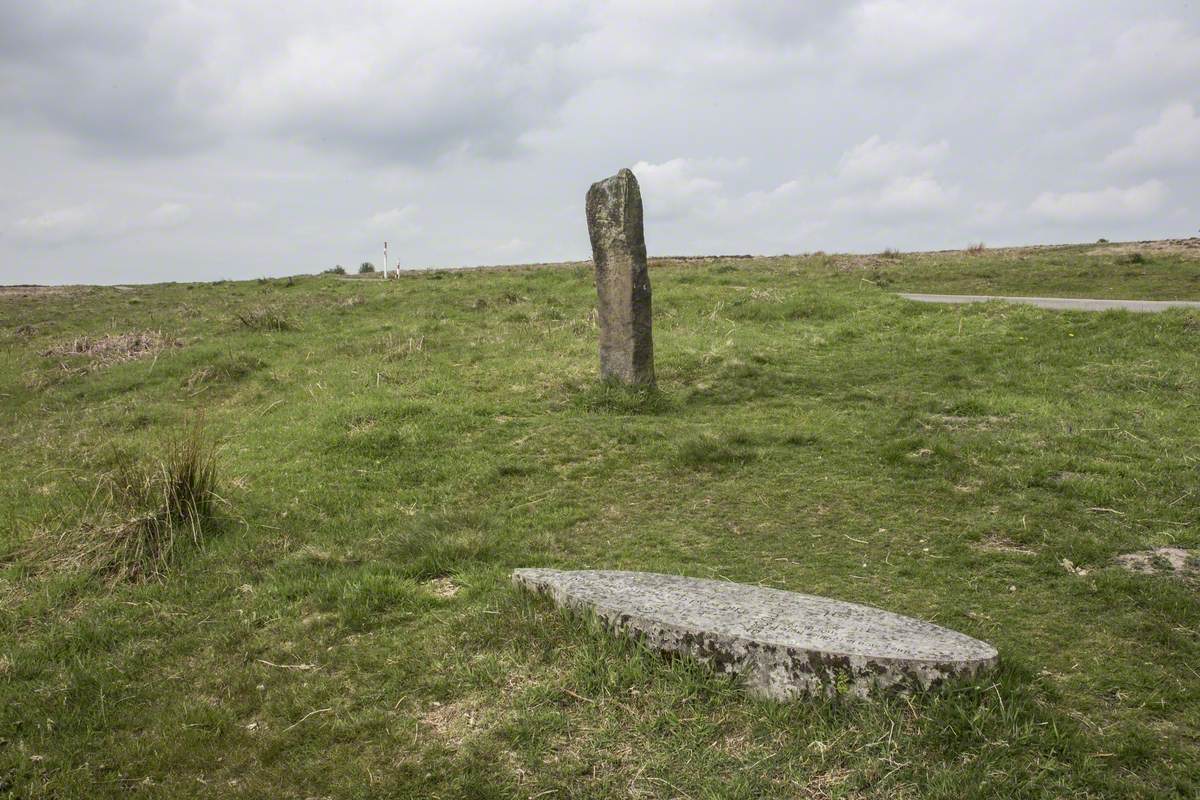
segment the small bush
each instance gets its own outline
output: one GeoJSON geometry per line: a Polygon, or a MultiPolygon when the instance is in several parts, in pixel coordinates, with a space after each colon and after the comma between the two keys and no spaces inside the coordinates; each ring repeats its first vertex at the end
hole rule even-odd
{"type": "Polygon", "coordinates": [[[345,275],[346,271],[344,267],[340,265],[335,265],[334,267],[324,270],[321,274],[345,275]]]}
{"type": "Polygon", "coordinates": [[[283,331],[292,330],[297,326],[278,309],[260,306],[235,314],[238,321],[248,329],[256,331],[283,331]]]}
{"type": "Polygon", "coordinates": [[[986,249],[986,246],[984,242],[978,242],[967,245],[966,251],[968,254],[977,255],[984,253],[986,249]]]}
{"type": "Polygon", "coordinates": [[[881,258],[892,259],[897,259],[901,257],[900,251],[894,248],[887,248],[879,254],[881,258]]]}
{"type": "Polygon", "coordinates": [[[1119,260],[1120,263],[1127,264],[1143,264],[1148,260],[1143,253],[1134,251],[1123,256],[1119,260]]]}
{"type": "Polygon", "coordinates": [[[375,266],[369,262],[363,262],[360,266],[358,270],[359,274],[365,274],[374,273],[376,270],[375,266]]]}

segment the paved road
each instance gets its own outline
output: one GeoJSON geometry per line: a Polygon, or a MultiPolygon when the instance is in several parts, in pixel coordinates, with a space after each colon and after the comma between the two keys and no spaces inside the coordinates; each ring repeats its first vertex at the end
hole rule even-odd
{"type": "Polygon", "coordinates": [[[969,303],[995,301],[1028,304],[1048,309],[1069,310],[1098,311],[1120,309],[1133,312],[1158,313],[1170,308],[1200,308],[1200,301],[1164,301],[1029,297],[1007,296],[919,294],[901,292],[900,296],[913,301],[932,303],[969,303]]]}

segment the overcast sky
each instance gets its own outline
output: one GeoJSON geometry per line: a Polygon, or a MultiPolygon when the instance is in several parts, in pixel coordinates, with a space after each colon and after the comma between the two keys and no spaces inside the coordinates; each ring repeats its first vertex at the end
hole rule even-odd
{"type": "Polygon", "coordinates": [[[471,265],[587,258],[589,254],[583,200],[589,183],[630,165],[642,184],[650,254],[779,253],[955,248],[980,240],[990,245],[1191,236],[1200,228],[1200,13],[1195,2],[1104,2],[880,0],[857,3],[734,0],[699,2],[520,0],[253,3],[186,0],[0,1],[0,283],[133,282],[287,275],[380,260],[383,239],[404,267],[471,265]]]}

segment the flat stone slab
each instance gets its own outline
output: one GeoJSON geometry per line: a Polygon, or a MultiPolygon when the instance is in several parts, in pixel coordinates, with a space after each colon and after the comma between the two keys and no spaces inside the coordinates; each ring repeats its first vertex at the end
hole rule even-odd
{"type": "Polygon", "coordinates": [[[754,694],[784,701],[804,695],[848,693],[863,697],[881,689],[926,689],[953,678],[974,676],[998,663],[998,653],[991,645],[949,629],[868,606],[751,585],[645,572],[518,569],[511,576],[516,585],[551,596],[559,606],[593,612],[615,632],[624,632],[656,650],[690,655],[724,673],[738,673],[754,694]]]}
{"type": "Polygon", "coordinates": [[[1123,310],[1144,313],[1158,313],[1171,308],[1200,308],[1200,301],[1167,301],[1032,297],[1014,296],[960,295],[904,293],[898,295],[909,300],[928,303],[972,303],[996,301],[1033,305],[1038,307],[1057,310],[1073,310],[1090,311],[1123,310]]]}

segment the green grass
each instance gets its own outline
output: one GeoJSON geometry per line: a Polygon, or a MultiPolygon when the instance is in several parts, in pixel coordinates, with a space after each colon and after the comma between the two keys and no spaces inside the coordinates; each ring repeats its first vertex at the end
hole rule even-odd
{"type": "Polygon", "coordinates": [[[1178,309],[1161,315],[1063,313],[997,304],[951,307],[902,302],[892,290],[1197,298],[1200,262],[1152,252],[1138,265],[1086,248],[662,263],[653,267],[657,391],[631,391],[597,383],[594,291],[587,268],[416,274],[387,282],[314,277],[284,281],[78,289],[0,304],[0,786],[16,797],[690,797],[1195,797],[1200,790],[1200,606],[1194,589],[1166,578],[1128,574],[1110,565],[1115,554],[1158,545],[1197,546],[1199,314],[1178,309]],[[1003,666],[985,679],[931,694],[868,701],[758,702],[695,663],[651,655],[511,589],[507,573],[516,566],[643,569],[749,582],[872,604],[947,625],[997,645],[1003,666]],[[95,491],[120,458],[150,462],[200,415],[218,448],[219,496],[212,533],[173,559],[160,579],[112,582],[70,558],[77,532],[95,524],[95,491]],[[182,345],[89,369],[42,354],[76,337],[156,330],[182,345]]]}
{"type": "Polygon", "coordinates": [[[959,294],[985,294],[1156,300],[1165,299],[1200,300],[1200,272],[1195,269],[1197,249],[1191,249],[1191,259],[1182,258],[1179,254],[1131,245],[1084,245],[1061,247],[1044,247],[901,255],[899,264],[875,260],[880,265],[867,268],[868,278],[893,291],[959,294]]]}

